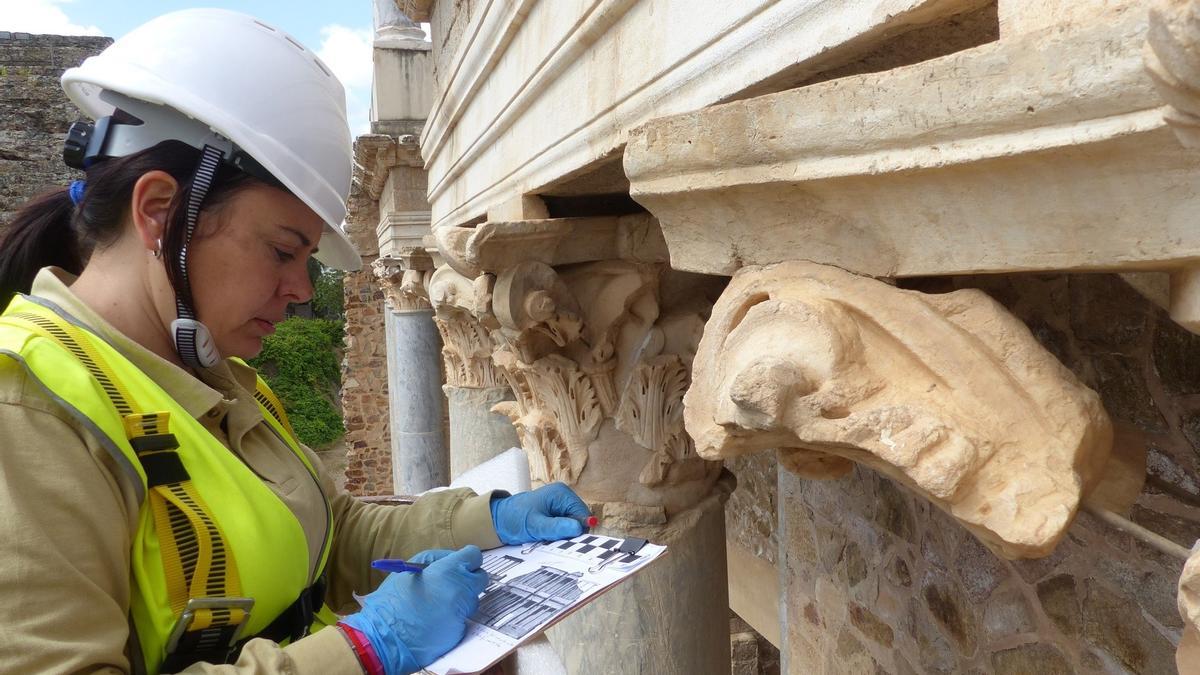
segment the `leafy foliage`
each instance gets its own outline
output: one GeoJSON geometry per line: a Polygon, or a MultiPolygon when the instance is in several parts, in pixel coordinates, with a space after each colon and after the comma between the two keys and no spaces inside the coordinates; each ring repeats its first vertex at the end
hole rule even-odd
{"type": "Polygon", "coordinates": [[[311,303],[313,314],[317,317],[332,320],[344,320],[344,310],[343,281],[345,273],[341,271],[326,267],[311,257],[309,263],[309,276],[313,285],[314,293],[311,303]]]}
{"type": "Polygon", "coordinates": [[[341,437],[345,431],[336,396],[340,387],[340,351],[343,346],[343,325],[341,321],[324,319],[308,319],[293,317],[278,324],[274,334],[264,339],[262,352],[249,363],[259,370],[283,404],[300,441],[316,449],[328,446],[341,437]]]}

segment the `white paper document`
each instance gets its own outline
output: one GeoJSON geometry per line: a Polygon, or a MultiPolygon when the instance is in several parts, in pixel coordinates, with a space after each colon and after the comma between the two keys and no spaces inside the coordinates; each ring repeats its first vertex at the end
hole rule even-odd
{"type": "Polygon", "coordinates": [[[599,593],[626,578],[666,551],[665,546],[646,543],[633,552],[626,552],[642,541],[585,534],[569,540],[497,548],[483,553],[483,567],[489,574],[489,585],[480,597],[479,608],[468,622],[465,636],[459,645],[426,668],[425,672],[440,675],[480,672],[499,660],[518,646],[599,593]]]}

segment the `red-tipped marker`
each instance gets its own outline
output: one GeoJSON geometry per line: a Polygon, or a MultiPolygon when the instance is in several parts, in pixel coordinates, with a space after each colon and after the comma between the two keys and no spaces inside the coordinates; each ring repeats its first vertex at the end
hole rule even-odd
{"type": "Polygon", "coordinates": [[[598,519],[595,515],[591,515],[586,518],[585,524],[589,528],[596,527],[598,524],[598,519]]]}

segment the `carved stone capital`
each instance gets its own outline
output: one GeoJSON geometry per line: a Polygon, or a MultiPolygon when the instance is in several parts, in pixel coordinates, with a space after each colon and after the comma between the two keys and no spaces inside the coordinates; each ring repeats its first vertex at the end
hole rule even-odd
{"type": "Polygon", "coordinates": [[[967,289],[937,296],[903,290],[829,266],[794,262],[740,270],[715,306],[694,362],[695,380],[685,399],[684,421],[702,456],[714,459],[779,447],[784,466],[809,478],[842,476],[857,461],[902,481],[953,516],[999,554],[1014,558],[1048,555],[1070,524],[1082,499],[1099,481],[1112,446],[1112,428],[1097,396],[1040,346],[1022,323],[982,292],[967,289]]]}
{"type": "Polygon", "coordinates": [[[720,464],[698,457],[682,425],[682,399],[689,381],[689,365],[704,318],[692,306],[660,316],[659,296],[661,267],[611,259],[557,270],[542,263],[526,262],[504,271],[496,280],[492,305],[499,328],[492,333],[499,343],[492,358],[517,397],[494,408],[510,418],[529,456],[532,479],[543,482],[560,481],[572,484],[591,501],[625,505],[624,512],[643,525],[661,523],[707,494],[720,471],[720,464]]]}
{"type": "Polygon", "coordinates": [[[443,340],[442,352],[447,385],[456,387],[479,388],[505,387],[505,382],[492,363],[493,342],[489,328],[485,325],[487,296],[476,298],[481,294],[476,287],[482,285],[464,277],[447,266],[441,266],[431,274],[428,286],[430,299],[435,311],[435,321],[443,340]]]}
{"type": "Polygon", "coordinates": [[[395,258],[379,258],[372,265],[373,272],[380,282],[381,287],[384,292],[386,305],[396,312],[424,310],[431,309],[426,288],[427,274],[420,270],[411,268],[404,260],[395,258]]]}
{"type": "Polygon", "coordinates": [[[508,269],[497,276],[491,299],[492,311],[501,328],[503,339],[527,362],[533,362],[557,348],[565,347],[579,337],[582,326],[579,307],[575,297],[550,266],[536,262],[523,262],[508,269]]]}

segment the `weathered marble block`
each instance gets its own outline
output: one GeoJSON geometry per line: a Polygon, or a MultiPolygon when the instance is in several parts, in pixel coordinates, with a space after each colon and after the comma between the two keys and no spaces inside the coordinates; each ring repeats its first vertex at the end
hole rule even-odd
{"type": "Polygon", "coordinates": [[[984,293],[968,289],[936,296],[904,290],[833,267],[803,262],[741,269],[714,308],[695,359],[693,383],[685,398],[684,421],[700,455],[714,460],[777,447],[784,467],[810,478],[843,476],[855,461],[863,463],[903,482],[957,519],[997,553],[1010,558],[1046,556],[1063,535],[1084,498],[1103,474],[1112,443],[1111,425],[1098,397],[1034,340],[1027,327],[984,293]]]}

